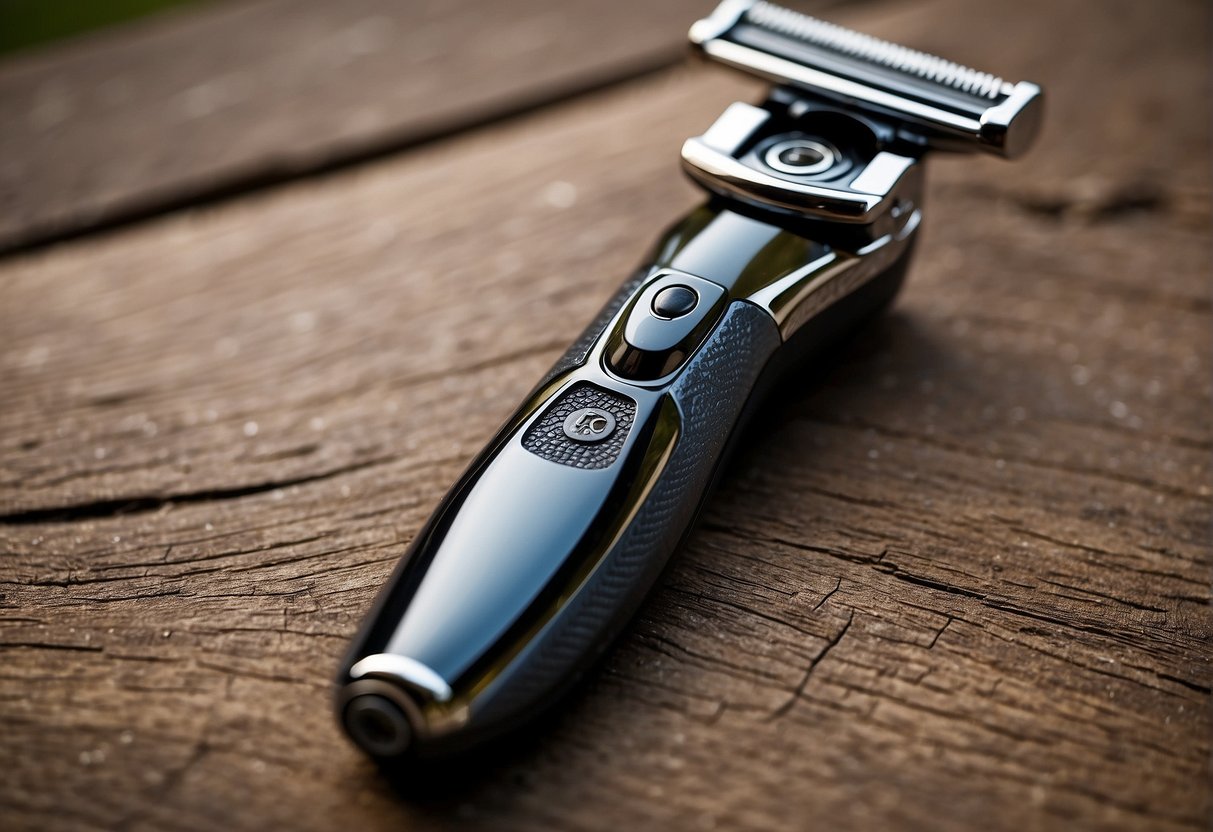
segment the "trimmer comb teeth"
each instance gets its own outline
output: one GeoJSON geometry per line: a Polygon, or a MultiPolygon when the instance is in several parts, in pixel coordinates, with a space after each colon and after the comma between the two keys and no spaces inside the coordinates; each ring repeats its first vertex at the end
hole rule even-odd
{"type": "Polygon", "coordinates": [[[1040,87],[1028,82],[1010,83],[994,75],[835,25],[761,0],[725,0],[709,17],[697,22],[690,31],[691,42],[709,58],[823,99],[892,117],[911,134],[935,148],[951,150],[984,150],[1010,159],[1029,148],[1038,132],[1043,98],[1040,87]]]}

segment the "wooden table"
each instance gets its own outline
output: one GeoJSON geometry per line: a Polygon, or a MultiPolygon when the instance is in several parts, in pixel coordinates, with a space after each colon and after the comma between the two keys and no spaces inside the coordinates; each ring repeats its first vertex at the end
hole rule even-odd
{"type": "Polygon", "coordinates": [[[702,198],[678,173],[677,148],[733,100],[754,98],[760,87],[719,70],[681,64],[683,30],[704,2],[515,3],[264,0],[189,9],[0,63],[0,391],[0,772],[0,826],[6,829],[835,829],[1204,829],[1210,820],[1210,559],[1209,9],[1198,0],[893,0],[812,6],[846,24],[1048,87],[1051,107],[1041,147],[1022,163],[939,158],[931,168],[928,229],[897,307],[774,401],[715,496],[699,529],[624,637],[551,723],[511,754],[454,787],[401,797],[338,733],[328,707],[335,663],[381,581],[458,472],[638,259],[658,229],[702,198]]]}

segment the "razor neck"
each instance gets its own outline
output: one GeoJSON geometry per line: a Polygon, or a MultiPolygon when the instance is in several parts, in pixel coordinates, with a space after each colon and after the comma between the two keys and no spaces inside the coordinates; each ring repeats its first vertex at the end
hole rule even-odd
{"type": "Polygon", "coordinates": [[[855,251],[899,230],[920,205],[922,189],[921,156],[926,148],[908,139],[891,125],[808,98],[790,89],[775,89],[761,106],[733,103],[703,135],[686,140],[682,150],[683,169],[697,183],[728,207],[855,251]]]}

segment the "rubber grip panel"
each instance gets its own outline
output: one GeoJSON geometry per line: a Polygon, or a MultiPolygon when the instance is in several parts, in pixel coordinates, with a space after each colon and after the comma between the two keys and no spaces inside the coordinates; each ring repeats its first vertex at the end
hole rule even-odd
{"type": "Polygon", "coordinates": [[[639,606],[693,522],[704,501],[728,441],[762,371],[781,343],[776,324],[765,311],[739,300],[726,309],[719,324],[685,366],[667,394],[679,413],[680,433],[667,464],[627,528],[582,585],[496,681],[471,721],[485,725],[509,721],[538,709],[602,652],[639,606]]]}
{"type": "Polygon", "coordinates": [[[598,314],[545,375],[537,387],[542,387],[559,375],[583,365],[591,351],[607,327],[645,279],[649,271],[646,266],[637,270],[616,292],[600,310],[598,314]]]}

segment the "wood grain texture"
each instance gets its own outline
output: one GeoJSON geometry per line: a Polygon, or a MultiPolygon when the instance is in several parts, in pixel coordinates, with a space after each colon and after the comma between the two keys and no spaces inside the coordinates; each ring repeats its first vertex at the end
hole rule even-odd
{"type": "Polygon", "coordinates": [[[463,465],[634,264],[659,227],[700,198],[677,174],[677,145],[757,87],[716,70],[679,69],[370,166],[1,263],[0,610],[0,809],[9,829],[807,829],[1206,829],[1210,810],[1210,351],[1208,6],[1177,0],[1163,14],[1141,2],[943,1],[855,10],[840,21],[1049,87],[1051,112],[1041,147],[1024,161],[938,159],[931,172],[928,226],[907,288],[891,315],[869,327],[800,390],[793,379],[734,464],[695,535],[627,634],[543,735],[459,790],[402,800],[340,736],[329,715],[329,676],[378,585],[463,465]]]}
{"type": "Polygon", "coordinates": [[[199,6],[0,62],[0,250],[61,237],[384,152],[677,61],[683,52],[687,23],[712,5],[709,0],[652,3],[575,0],[554,5],[540,0],[430,0],[402,3],[389,0],[265,0],[229,2],[199,6]]]}

